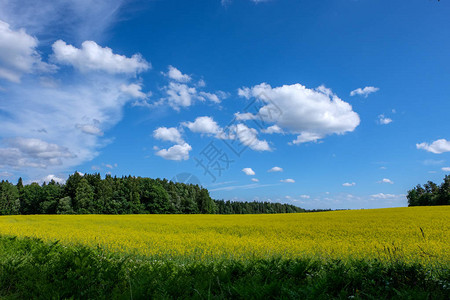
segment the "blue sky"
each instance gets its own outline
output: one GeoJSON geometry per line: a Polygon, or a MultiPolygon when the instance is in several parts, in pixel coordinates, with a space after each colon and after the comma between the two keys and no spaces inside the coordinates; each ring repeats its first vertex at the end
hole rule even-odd
{"type": "Polygon", "coordinates": [[[407,206],[406,191],[417,184],[430,180],[440,183],[445,174],[450,173],[450,76],[450,4],[445,1],[417,0],[405,2],[357,0],[313,1],[268,0],[192,1],[18,1],[0,0],[0,178],[15,182],[20,175],[26,182],[61,181],[73,172],[144,176],[171,179],[182,173],[192,174],[216,199],[277,201],[307,208],[365,208],[407,206]]]}

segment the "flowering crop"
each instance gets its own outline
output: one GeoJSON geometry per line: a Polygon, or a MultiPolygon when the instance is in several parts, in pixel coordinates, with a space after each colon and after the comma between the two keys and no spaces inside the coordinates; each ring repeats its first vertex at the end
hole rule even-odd
{"type": "Polygon", "coordinates": [[[46,240],[59,240],[62,245],[82,244],[94,247],[100,246],[111,251],[122,252],[159,258],[197,260],[268,258],[272,257],[295,258],[311,257],[320,259],[337,258],[341,259],[354,258],[377,258],[383,260],[403,260],[407,262],[436,263],[448,264],[450,260],[449,218],[450,214],[450,207],[418,207],[291,214],[261,215],[50,215],[0,216],[0,235],[37,237],[46,240]]]}

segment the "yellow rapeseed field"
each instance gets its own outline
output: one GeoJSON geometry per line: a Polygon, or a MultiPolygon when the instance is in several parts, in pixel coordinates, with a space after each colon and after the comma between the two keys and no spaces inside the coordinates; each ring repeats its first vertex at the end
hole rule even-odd
{"type": "Polygon", "coordinates": [[[262,258],[280,256],[287,258],[310,257],[326,259],[331,258],[378,258],[384,260],[399,259],[424,263],[449,263],[450,259],[449,217],[450,207],[420,207],[291,214],[265,215],[54,215],[0,216],[0,235],[37,237],[49,241],[58,240],[65,245],[82,244],[94,247],[98,245],[110,250],[162,258],[207,260],[220,258],[235,259],[262,258]]]}

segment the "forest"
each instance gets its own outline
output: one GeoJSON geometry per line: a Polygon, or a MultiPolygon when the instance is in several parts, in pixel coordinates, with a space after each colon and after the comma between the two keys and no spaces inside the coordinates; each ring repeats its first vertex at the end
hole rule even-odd
{"type": "Polygon", "coordinates": [[[69,176],[64,185],[53,181],[45,182],[41,185],[35,182],[25,185],[20,177],[16,185],[5,180],[0,183],[0,215],[22,214],[26,215],[33,214],[246,214],[269,213],[289,213],[304,212],[305,210],[293,205],[267,202],[246,202],[214,200],[210,197],[208,190],[198,185],[173,182],[166,179],[155,179],[131,176],[115,177],[108,175],[103,179],[99,173],[82,175],[77,172],[69,176]]]}
{"type": "Polygon", "coordinates": [[[438,186],[435,182],[429,181],[422,186],[420,184],[415,187],[407,192],[408,206],[423,206],[446,205],[450,205],[450,175],[445,175],[443,182],[438,186]]]}

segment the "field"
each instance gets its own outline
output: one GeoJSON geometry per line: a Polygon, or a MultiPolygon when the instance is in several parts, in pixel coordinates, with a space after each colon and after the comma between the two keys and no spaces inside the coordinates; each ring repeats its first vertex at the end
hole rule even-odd
{"type": "MultiPolygon", "coordinates": [[[[111,255],[111,261],[122,260],[126,256],[130,260],[150,263],[154,268],[154,263],[169,263],[173,266],[200,266],[219,272],[216,276],[220,278],[221,267],[241,265],[243,269],[257,262],[268,264],[277,262],[274,270],[285,264],[300,263],[312,266],[310,272],[323,270],[324,266],[342,265],[345,270],[355,270],[355,264],[380,267],[389,276],[388,268],[413,269],[423,275],[427,286],[434,286],[429,282],[435,282],[444,298],[448,290],[448,277],[450,261],[450,221],[450,207],[415,207],[407,208],[270,215],[127,215],[123,216],[107,215],[58,215],[0,216],[0,235],[4,237],[2,251],[7,254],[20,243],[36,243],[36,240],[11,239],[6,237],[39,238],[48,246],[57,241],[61,251],[68,249],[91,251],[96,255],[111,255]]],[[[405,280],[414,288],[418,288],[420,280],[411,281],[414,276],[408,273],[405,280]]],[[[359,295],[352,286],[344,295],[359,295]]],[[[220,295],[236,296],[230,289],[229,294],[220,289],[220,295]]],[[[215,293],[210,282],[208,293],[215,293]]],[[[408,284],[404,284],[394,290],[405,288],[408,284]]],[[[0,265],[6,266],[4,259],[0,265]]],[[[178,269],[177,276],[183,273],[178,269]]]]}

